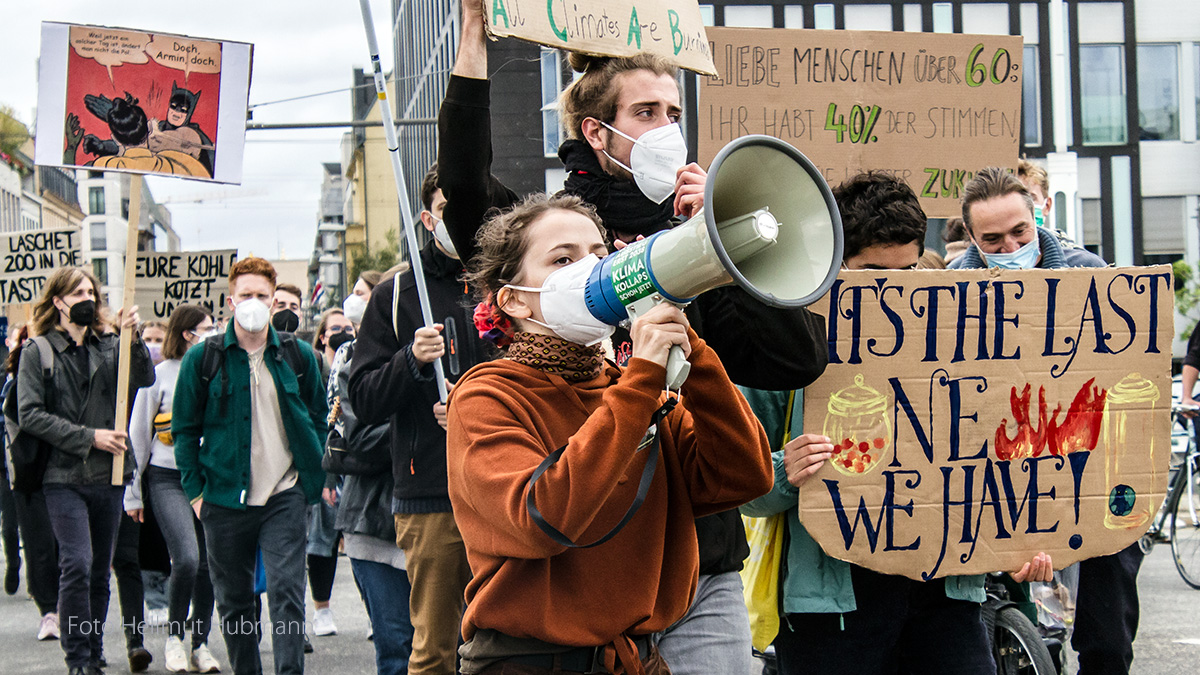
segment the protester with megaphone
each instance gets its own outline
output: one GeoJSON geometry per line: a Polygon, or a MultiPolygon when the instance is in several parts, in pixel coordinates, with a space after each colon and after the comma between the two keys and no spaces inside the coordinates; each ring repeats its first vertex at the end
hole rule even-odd
{"type": "Polygon", "coordinates": [[[470,279],[489,309],[511,326],[506,358],[482,364],[465,373],[451,394],[447,448],[450,495],[474,575],[468,587],[461,653],[463,673],[540,672],[669,673],[651,639],[685,614],[700,570],[694,516],[732,508],[765,492],[771,485],[770,451],[760,425],[726,374],[719,358],[693,330],[680,309],[663,303],[633,321],[632,352],[626,369],[606,361],[600,343],[613,328],[600,322],[561,324],[547,310],[556,303],[579,301],[580,289],[559,281],[606,252],[605,231],[593,209],[576,197],[534,195],[482,228],[470,279]],[[662,393],[666,362],[672,347],[684,348],[693,368],[678,398],[662,393]]]}
{"type": "MultiPolygon", "coordinates": [[[[560,102],[569,138],[558,150],[568,174],[564,191],[593,204],[609,233],[626,242],[670,228],[702,207],[706,174],[697,164],[686,164],[687,148],[677,124],[683,111],[674,67],[650,55],[624,59],[604,59],[571,54],[572,65],[582,72],[560,102]]],[[[480,1],[463,1],[462,32],[456,63],[439,114],[439,184],[446,196],[445,222],[461,258],[469,261],[476,251],[475,235],[489,208],[509,206],[516,196],[491,176],[491,141],[486,39],[480,1]]],[[[702,293],[686,310],[690,323],[719,356],[733,382],[768,389],[793,389],[806,386],[822,373],[828,360],[823,319],[803,309],[779,309],[758,301],[741,288],[729,286],[702,293]]],[[[690,613],[660,636],[659,648],[674,674],[747,672],[751,665],[750,631],[738,574],[748,550],[739,515],[731,511],[696,520],[700,557],[700,577],[690,613]]],[[[633,349],[623,330],[612,339],[618,365],[627,362],[633,349]]]]}
{"type": "MultiPolygon", "coordinates": [[[[881,574],[826,555],[798,519],[798,490],[833,454],[832,440],[819,434],[792,434],[786,443],[777,443],[792,429],[803,429],[803,404],[792,408],[790,429],[783,427],[788,415],[790,392],[742,389],[769,436],[780,446],[773,454],[776,484],[770,493],[741,507],[746,516],[763,517],[784,514],[787,545],[781,563],[779,634],[774,641],[780,674],[816,673],[834,675],[893,675],[897,673],[959,673],[963,675],[990,675],[997,672],[979,604],[986,600],[983,575],[952,577],[922,583],[902,576],[881,574]],[[869,648],[864,648],[863,636],[870,636],[869,648]]],[[[889,173],[871,172],[854,176],[834,189],[844,229],[844,267],[853,270],[915,269],[924,250],[927,218],[910,186],[889,173]]],[[[1013,575],[1018,581],[1049,579],[1052,561],[1046,554],[1037,554],[1013,575]]]]}

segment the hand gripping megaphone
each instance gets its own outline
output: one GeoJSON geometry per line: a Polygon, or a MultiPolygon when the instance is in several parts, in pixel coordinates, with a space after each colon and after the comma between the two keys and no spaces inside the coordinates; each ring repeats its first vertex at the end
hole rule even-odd
{"type": "MultiPolygon", "coordinates": [[[[841,218],[831,191],[814,165],[794,147],[773,137],[754,135],[739,138],[725,146],[711,163],[705,188],[704,209],[680,226],[633,243],[607,257],[595,267],[586,285],[585,302],[595,319],[614,325],[633,318],[666,301],[684,307],[706,290],[735,283],[760,301],[779,308],[801,308],[821,298],[833,283],[842,263],[843,237],[841,218]]],[[[667,365],[667,388],[678,390],[691,368],[679,346],[673,347],[667,365]]]]}

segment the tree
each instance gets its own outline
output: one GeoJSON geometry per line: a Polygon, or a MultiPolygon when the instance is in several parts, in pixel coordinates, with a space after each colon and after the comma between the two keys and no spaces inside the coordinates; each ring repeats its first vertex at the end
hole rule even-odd
{"type": "Polygon", "coordinates": [[[1196,326],[1197,320],[1191,313],[1200,303],[1200,288],[1195,269],[1182,259],[1175,261],[1172,265],[1174,280],[1174,287],[1176,310],[1183,318],[1183,329],[1178,336],[1182,339],[1187,340],[1196,326]]]}
{"type": "Polygon", "coordinates": [[[347,282],[351,287],[363,272],[371,270],[383,272],[396,265],[399,260],[398,250],[399,246],[398,233],[394,228],[385,233],[385,245],[381,250],[372,251],[369,242],[365,244],[363,250],[353,255],[349,268],[347,282]]]}
{"type": "Polygon", "coordinates": [[[27,127],[16,118],[12,107],[0,105],[0,151],[11,156],[24,145],[30,137],[27,127]]]}

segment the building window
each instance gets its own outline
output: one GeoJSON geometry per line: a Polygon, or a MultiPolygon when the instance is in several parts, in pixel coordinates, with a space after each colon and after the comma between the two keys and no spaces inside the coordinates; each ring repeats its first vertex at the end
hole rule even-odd
{"type": "Polygon", "coordinates": [[[542,48],[540,57],[541,73],[542,111],[544,156],[555,157],[562,142],[563,133],[558,105],[558,99],[562,89],[562,70],[559,50],[542,48]]]}
{"type": "Polygon", "coordinates": [[[1137,46],[1137,54],[1139,125],[1139,140],[1180,140],[1179,114],[1180,108],[1178,62],[1178,45],[1166,44],[1150,44],[1137,46]]]}
{"type": "Polygon", "coordinates": [[[1081,45],[1079,49],[1080,59],[1081,114],[1083,126],[1083,144],[1088,145],[1101,145],[1124,144],[1127,140],[1125,64],[1122,45],[1081,45]]]}
{"type": "Polygon", "coordinates": [[[1185,197],[1142,197],[1142,220],[1143,224],[1142,245],[1145,265],[1169,264],[1184,257],[1186,246],[1185,238],[1186,206],[1185,197]]]}
{"type": "Polygon", "coordinates": [[[703,25],[707,27],[715,25],[715,10],[714,5],[708,4],[701,4],[699,7],[703,25]]]}
{"type": "Polygon", "coordinates": [[[107,249],[107,241],[106,232],[107,226],[105,222],[93,222],[90,227],[91,251],[102,251],[107,249]]]}
{"type": "Polygon", "coordinates": [[[825,29],[830,30],[835,28],[835,18],[834,5],[830,4],[818,4],[814,6],[814,27],[817,29],[825,29]]]}
{"type": "Polygon", "coordinates": [[[92,260],[93,273],[94,275],[101,285],[106,285],[109,283],[108,276],[108,262],[106,258],[96,258],[92,260]]]}
{"type": "Polygon", "coordinates": [[[948,2],[942,2],[940,3],[934,3],[932,8],[933,28],[933,32],[938,33],[953,33],[953,4],[948,2]]]}
{"type": "Polygon", "coordinates": [[[105,196],[103,187],[90,187],[88,192],[89,200],[89,214],[94,215],[100,215],[105,213],[105,196]]]}
{"type": "Polygon", "coordinates": [[[1194,115],[1196,119],[1197,131],[1197,137],[1200,137],[1200,44],[1196,44],[1194,51],[1194,59],[1193,70],[1195,78],[1194,89],[1196,101],[1195,111],[1194,115]]]}
{"type": "Polygon", "coordinates": [[[1101,199],[1081,199],[1080,210],[1084,248],[1093,253],[1103,257],[1102,242],[1101,199]]]}
{"type": "Polygon", "coordinates": [[[1024,70],[1022,84],[1022,112],[1024,128],[1024,144],[1028,146],[1041,146],[1041,107],[1040,103],[1041,83],[1038,44],[1026,44],[1023,49],[1023,56],[1024,70]]]}
{"type": "Polygon", "coordinates": [[[773,7],[769,5],[746,5],[734,6],[725,6],[724,26],[734,27],[769,28],[773,27],[773,7]]]}

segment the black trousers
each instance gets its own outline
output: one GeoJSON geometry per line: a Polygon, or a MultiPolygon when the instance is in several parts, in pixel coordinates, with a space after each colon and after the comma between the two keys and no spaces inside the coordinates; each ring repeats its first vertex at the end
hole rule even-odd
{"type": "Polygon", "coordinates": [[[2,539],[7,569],[20,568],[19,551],[20,546],[16,511],[15,498],[8,481],[7,476],[3,474],[0,478],[0,539],[2,539]]]}
{"type": "Polygon", "coordinates": [[[32,493],[13,492],[19,529],[24,548],[27,589],[34,600],[41,615],[58,611],[60,569],[59,571],[58,550],[43,490],[32,493]]]}
{"type": "Polygon", "coordinates": [[[144,622],[144,587],[139,560],[140,524],[127,514],[122,512],[112,566],[118,589],[118,598],[127,649],[132,649],[143,646],[144,622]]]}
{"type": "Polygon", "coordinates": [[[1133,657],[1132,644],[1136,635],[1139,616],[1139,603],[1137,591],[1137,576],[1144,557],[1136,542],[1122,551],[1111,555],[1081,561],[1075,624],[1071,644],[1078,654],[1079,675],[1124,675],[1128,673],[1133,657]]]}
{"type": "Polygon", "coordinates": [[[775,641],[779,670],[784,675],[812,674],[817,675],[993,675],[996,671],[979,604],[946,597],[944,580],[918,582],[904,577],[881,574],[853,565],[852,578],[857,609],[843,614],[789,614],[781,618],[780,632],[775,641]]]}

